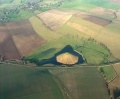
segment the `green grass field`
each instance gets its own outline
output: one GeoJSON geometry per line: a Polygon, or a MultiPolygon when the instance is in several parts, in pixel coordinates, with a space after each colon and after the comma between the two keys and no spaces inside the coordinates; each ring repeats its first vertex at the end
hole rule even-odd
{"type": "Polygon", "coordinates": [[[120,9],[120,4],[119,3],[115,3],[108,0],[102,0],[98,1],[94,0],[75,0],[71,1],[67,0],[61,5],[61,8],[70,9],[78,9],[82,10],[87,11],[89,12],[90,10],[98,7],[102,7],[108,9],[113,9],[117,10],[120,9]]]}
{"type": "Polygon", "coordinates": [[[109,98],[106,87],[105,82],[98,71],[96,67],[84,67],[66,68],[62,67],[60,68],[56,67],[52,68],[44,68],[28,67],[20,65],[0,64],[0,99],[45,99],[74,99],[72,98],[78,99],[82,98],[83,99],[93,99],[109,99],[109,98]]]}
{"type": "Polygon", "coordinates": [[[100,68],[100,72],[103,73],[103,74],[105,77],[108,83],[111,79],[112,80],[115,76],[116,78],[116,73],[113,67],[114,66],[104,66],[106,67],[103,66],[101,67],[100,68]]]}
{"type": "Polygon", "coordinates": [[[28,67],[16,65],[12,65],[8,64],[9,65],[1,64],[0,65],[0,99],[64,99],[64,98],[60,89],[58,85],[54,80],[53,76],[51,75],[47,69],[43,69],[32,67],[28,67]]]}

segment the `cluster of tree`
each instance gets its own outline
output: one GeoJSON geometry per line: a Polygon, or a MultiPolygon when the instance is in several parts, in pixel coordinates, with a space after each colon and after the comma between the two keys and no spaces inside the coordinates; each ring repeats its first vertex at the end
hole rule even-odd
{"type": "Polygon", "coordinates": [[[120,88],[116,87],[113,91],[114,99],[120,99],[120,88]]]}
{"type": "MultiPolygon", "coordinates": [[[[40,8],[38,3],[43,1],[44,0],[40,0],[37,2],[28,2],[23,4],[21,3],[18,7],[17,5],[13,7],[9,8],[5,8],[1,9],[0,14],[0,23],[8,22],[15,18],[16,18],[20,15],[18,15],[21,10],[25,10],[29,11],[33,13],[34,11],[40,8]]],[[[10,1],[12,2],[13,0],[10,1]]]]}
{"type": "Polygon", "coordinates": [[[4,8],[3,10],[3,14],[5,15],[12,14],[10,13],[15,14],[13,13],[17,14],[18,14],[20,10],[17,6],[16,8],[8,9],[4,8]]]}
{"type": "Polygon", "coordinates": [[[0,0],[0,4],[7,3],[11,3],[15,0],[8,0],[10,1],[4,0],[0,0]]]}
{"type": "Polygon", "coordinates": [[[15,15],[13,16],[17,15],[16,16],[19,14],[20,10],[18,7],[14,7],[16,8],[12,8],[10,9],[4,8],[1,12],[0,18],[0,22],[9,22],[13,17],[11,16],[15,15]]]}
{"type": "Polygon", "coordinates": [[[4,62],[6,59],[6,57],[1,55],[0,56],[0,62],[4,62]]]}
{"type": "MultiPolygon", "coordinates": [[[[26,3],[21,0],[21,3],[20,4],[15,6],[11,8],[3,8],[1,12],[0,10],[0,23],[8,22],[13,20],[14,19],[19,17],[19,15],[18,15],[21,10],[28,11],[32,13],[34,13],[34,11],[39,10],[41,10],[45,8],[49,9],[54,8],[60,7],[61,6],[63,1],[61,1],[54,3],[50,3],[49,5],[45,4],[46,6],[41,6],[40,7],[40,3],[44,1],[42,0],[34,1],[30,1],[30,0],[27,2],[26,3]]],[[[13,1],[14,0],[11,0],[10,3],[13,1]]],[[[43,4],[41,4],[41,5],[45,5],[43,4]]]]}
{"type": "Polygon", "coordinates": [[[39,62],[39,59],[34,58],[28,59],[24,58],[23,60],[21,57],[21,60],[27,61],[31,63],[36,64],[39,62]]]}

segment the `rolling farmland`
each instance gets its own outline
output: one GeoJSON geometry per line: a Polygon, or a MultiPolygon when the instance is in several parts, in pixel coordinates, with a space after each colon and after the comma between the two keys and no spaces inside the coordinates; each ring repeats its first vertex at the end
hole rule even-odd
{"type": "Polygon", "coordinates": [[[44,12],[40,14],[36,15],[41,18],[41,19],[44,23],[44,24],[50,28],[50,29],[55,30],[61,26],[72,16],[71,13],[57,10],[49,10],[51,11],[44,12]]]}
{"type": "MultiPolygon", "coordinates": [[[[120,39],[119,31],[114,31],[109,28],[103,27],[88,21],[81,19],[77,17],[72,17],[67,24],[71,27],[72,27],[77,30],[79,30],[79,31],[84,33],[90,36],[91,37],[92,37],[97,41],[101,43],[102,43],[107,46],[107,47],[111,52],[113,55],[114,56],[118,59],[120,59],[120,54],[118,54],[118,53],[120,49],[118,41],[119,42],[120,42],[119,39],[120,41],[119,37],[120,39]]],[[[113,30],[118,30],[118,27],[117,27],[113,30]]],[[[120,24],[117,24],[117,26],[120,26],[120,24]]],[[[113,24],[112,22],[111,24],[113,24]]]]}
{"type": "Polygon", "coordinates": [[[50,30],[51,29],[48,29],[40,19],[34,16],[30,18],[29,19],[29,20],[32,26],[36,33],[46,40],[46,41],[50,42],[49,41],[55,40],[61,37],[62,35],[50,30]],[[49,35],[48,36],[48,34],[49,34],[49,35]]]}
{"type": "Polygon", "coordinates": [[[32,27],[29,23],[28,21],[21,21],[23,22],[8,23],[4,25],[1,25],[0,27],[2,31],[0,31],[0,35],[3,37],[0,41],[0,55],[1,53],[3,57],[4,56],[8,59],[17,59],[21,57],[21,56],[25,56],[29,54],[33,51],[38,47],[44,43],[46,41],[43,39],[35,33],[35,32],[32,28],[32,27]]]}
{"type": "Polygon", "coordinates": [[[80,13],[76,13],[75,16],[83,19],[96,24],[101,26],[105,26],[110,24],[111,23],[110,20],[99,17],[92,15],[88,13],[82,12],[78,12],[80,13]]]}
{"type": "MultiPolygon", "coordinates": [[[[89,40],[87,45],[87,41],[87,40],[92,37],[94,37],[93,38],[100,34],[99,33],[98,31],[102,31],[100,30],[104,28],[104,27],[100,25],[94,24],[94,22],[89,22],[78,17],[74,16],[70,18],[65,24],[61,26],[57,29],[54,31],[50,31],[52,30],[43,23],[45,22],[41,20],[36,17],[31,17],[29,20],[32,25],[32,26],[37,33],[43,38],[48,41],[47,42],[47,43],[41,47],[37,50],[30,54],[32,55],[28,56],[28,59],[36,58],[40,60],[45,59],[47,59],[53,56],[54,56],[54,54],[67,45],[70,45],[79,52],[82,52],[83,55],[87,61],[87,63],[92,64],[96,64],[105,63],[110,61],[111,62],[116,60],[108,50],[109,49],[105,49],[107,48],[101,45],[96,41],[93,41],[89,43],[89,40]],[[50,49],[56,49],[51,52],[49,54],[48,51],[50,49]],[[100,50],[97,49],[100,48],[100,50]],[[44,52],[48,52],[46,53],[44,53],[44,52]],[[84,44],[85,42],[86,44],[84,44]],[[86,46],[83,46],[84,45],[86,46]],[[79,47],[80,46],[82,47],[79,47]]],[[[52,22],[54,23],[57,21],[52,19],[52,22]]],[[[43,18],[46,20],[48,20],[48,18],[43,18]]],[[[47,12],[46,12],[45,12],[42,14],[47,13],[47,12]]],[[[106,24],[106,20],[102,20],[105,21],[106,24]]],[[[49,12],[48,10],[48,14],[49,12]]],[[[51,14],[52,16],[52,13],[51,14]]]]}
{"type": "Polygon", "coordinates": [[[1,32],[0,30],[0,35],[1,39],[0,40],[0,55],[4,56],[8,59],[16,59],[20,58],[21,55],[20,54],[17,49],[13,40],[11,34],[8,33],[8,30],[6,30],[6,26],[5,25],[1,25],[0,28],[1,32]]]}
{"type": "Polygon", "coordinates": [[[10,65],[0,64],[0,99],[39,99],[37,98],[42,99],[64,99],[64,96],[63,96],[61,91],[58,85],[54,80],[54,78],[49,72],[47,69],[43,69],[31,67],[22,66],[18,65],[10,65]]]}
{"type": "Polygon", "coordinates": [[[102,77],[99,73],[96,67],[84,67],[64,68],[42,68],[28,67],[20,65],[14,65],[0,64],[0,98],[3,99],[14,99],[12,98],[21,99],[36,99],[40,98],[47,99],[73,99],[71,98],[80,99],[78,98],[86,99],[90,98],[88,99],[109,99],[109,96],[107,92],[107,88],[105,84],[105,82],[102,77]]]}
{"type": "Polygon", "coordinates": [[[27,0],[0,0],[0,99],[119,99],[120,97],[120,53],[119,55],[120,49],[120,0],[33,0],[35,1],[27,0]]]}
{"type": "Polygon", "coordinates": [[[60,83],[62,86],[63,90],[68,98],[71,99],[75,98],[76,99],[88,99],[89,96],[89,99],[109,99],[108,92],[107,94],[105,83],[103,79],[100,75],[97,69],[98,68],[83,67],[79,68],[81,67],[74,68],[75,67],[71,68],[58,68],[50,69],[50,71],[56,78],[60,83]]]}

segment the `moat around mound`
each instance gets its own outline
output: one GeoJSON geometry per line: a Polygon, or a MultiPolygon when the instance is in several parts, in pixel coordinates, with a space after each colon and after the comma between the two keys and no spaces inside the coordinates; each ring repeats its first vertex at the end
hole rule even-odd
{"type": "Polygon", "coordinates": [[[65,65],[82,64],[84,61],[84,59],[82,55],[78,52],[74,50],[73,49],[70,45],[66,45],[68,46],[65,46],[62,50],[57,53],[52,57],[51,58],[38,61],[37,65],[40,66],[45,64],[49,64],[62,65],[64,64],[65,65]]]}

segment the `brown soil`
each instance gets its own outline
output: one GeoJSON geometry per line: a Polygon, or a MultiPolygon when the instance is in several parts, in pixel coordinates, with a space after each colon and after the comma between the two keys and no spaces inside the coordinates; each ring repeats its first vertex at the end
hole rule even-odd
{"type": "Polygon", "coordinates": [[[41,46],[45,41],[39,36],[36,33],[33,29],[30,23],[28,22],[30,21],[24,21],[20,22],[8,23],[7,24],[0,26],[0,30],[3,30],[1,31],[0,32],[0,37],[2,37],[2,39],[0,41],[0,53],[8,59],[14,59],[18,58],[17,59],[21,57],[21,56],[25,56],[28,55],[37,48],[41,46]]]}
{"type": "Polygon", "coordinates": [[[76,16],[88,21],[96,24],[101,26],[105,26],[111,23],[109,20],[101,18],[87,14],[76,14],[76,16]]]}
{"type": "Polygon", "coordinates": [[[40,14],[38,14],[38,17],[42,18],[40,19],[43,20],[44,24],[50,28],[50,29],[55,30],[61,26],[72,16],[71,13],[58,10],[49,10],[51,11],[47,11],[40,14]]]}
{"type": "Polygon", "coordinates": [[[5,26],[0,26],[0,54],[3,58],[5,56],[6,59],[16,59],[20,58],[21,55],[19,53],[12,39],[12,37],[8,32],[5,26]]]}

